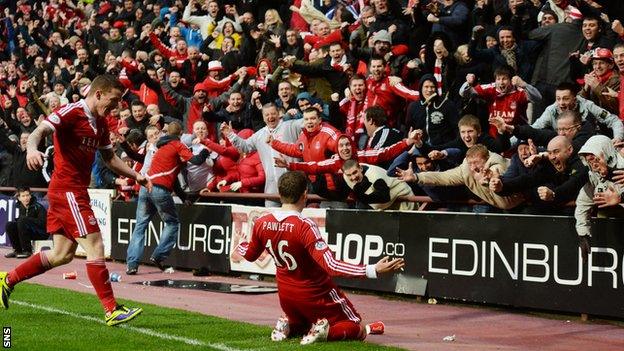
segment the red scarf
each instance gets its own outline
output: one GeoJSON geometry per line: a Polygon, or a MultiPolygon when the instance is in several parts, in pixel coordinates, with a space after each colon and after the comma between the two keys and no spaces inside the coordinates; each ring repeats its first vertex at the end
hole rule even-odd
{"type": "Polygon", "coordinates": [[[619,108],[619,118],[624,121],[624,72],[620,72],[620,90],[618,94],[619,108]]]}
{"type": "Polygon", "coordinates": [[[437,59],[435,60],[434,71],[434,78],[436,78],[438,95],[442,96],[443,83],[442,78],[442,61],[441,59],[437,59]]]}
{"type": "Polygon", "coordinates": [[[598,78],[600,84],[603,85],[610,79],[614,72],[613,70],[607,72],[606,73],[599,77],[598,78]]]}

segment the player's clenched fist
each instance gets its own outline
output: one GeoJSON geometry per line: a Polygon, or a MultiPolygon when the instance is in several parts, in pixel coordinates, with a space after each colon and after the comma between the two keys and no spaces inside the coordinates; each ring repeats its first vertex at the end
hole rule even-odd
{"type": "Polygon", "coordinates": [[[27,152],[27,156],[26,159],[28,168],[33,171],[40,169],[43,165],[44,155],[41,151],[34,149],[36,150],[30,150],[30,148],[27,152]]]}

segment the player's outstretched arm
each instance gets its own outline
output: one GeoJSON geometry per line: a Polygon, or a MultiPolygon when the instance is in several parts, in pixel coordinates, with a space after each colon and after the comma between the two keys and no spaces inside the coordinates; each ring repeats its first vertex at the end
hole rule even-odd
{"type": "Polygon", "coordinates": [[[54,130],[51,126],[45,123],[40,123],[34,131],[29,135],[27,143],[27,155],[26,160],[28,168],[33,171],[41,168],[43,165],[44,154],[38,150],[38,146],[40,145],[41,141],[45,139],[47,136],[52,134],[54,130]]]}
{"type": "Polygon", "coordinates": [[[382,274],[389,273],[400,270],[404,267],[405,263],[403,258],[395,258],[391,260],[387,255],[375,264],[375,269],[377,274],[382,274]]]}
{"type": "Polygon", "coordinates": [[[110,149],[100,149],[103,158],[108,168],[110,169],[120,176],[124,176],[129,178],[134,179],[141,185],[147,188],[148,192],[151,192],[152,188],[152,184],[149,178],[143,176],[132,169],[124,162],[110,149]]]}

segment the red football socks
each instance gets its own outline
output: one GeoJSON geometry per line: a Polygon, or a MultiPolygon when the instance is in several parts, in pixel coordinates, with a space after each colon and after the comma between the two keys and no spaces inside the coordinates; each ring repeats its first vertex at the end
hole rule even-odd
{"type": "Polygon", "coordinates": [[[346,340],[364,340],[366,336],[366,333],[363,329],[360,324],[350,321],[343,321],[330,325],[327,341],[346,340]]]}
{"type": "Polygon", "coordinates": [[[38,253],[33,255],[9,272],[7,276],[7,283],[12,287],[20,282],[41,274],[52,268],[46,256],[42,251],[38,253]]]}
{"type": "Polygon", "coordinates": [[[109,278],[109,272],[106,267],[104,259],[97,259],[95,260],[86,262],[87,273],[91,283],[96,291],[97,295],[101,302],[106,312],[111,312],[115,309],[117,305],[109,278]]]}

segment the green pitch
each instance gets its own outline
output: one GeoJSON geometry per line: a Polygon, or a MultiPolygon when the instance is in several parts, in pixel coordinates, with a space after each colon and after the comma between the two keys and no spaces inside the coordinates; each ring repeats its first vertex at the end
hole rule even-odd
{"type": "Polygon", "coordinates": [[[299,344],[299,338],[277,343],[270,340],[271,328],[219,318],[181,310],[124,300],[117,301],[128,306],[141,306],[145,311],[134,320],[124,325],[116,327],[107,327],[104,323],[103,314],[100,304],[95,295],[75,292],[32,284],[19,284],[11,297],[9,310],[0,310],[0,327],[11,327],[11,349],[22,350],[162,350],[221,350],[225,351],[252,350],[400,350],[365,342],[338,342],[314,344],[304,347],[299,344]]]}

